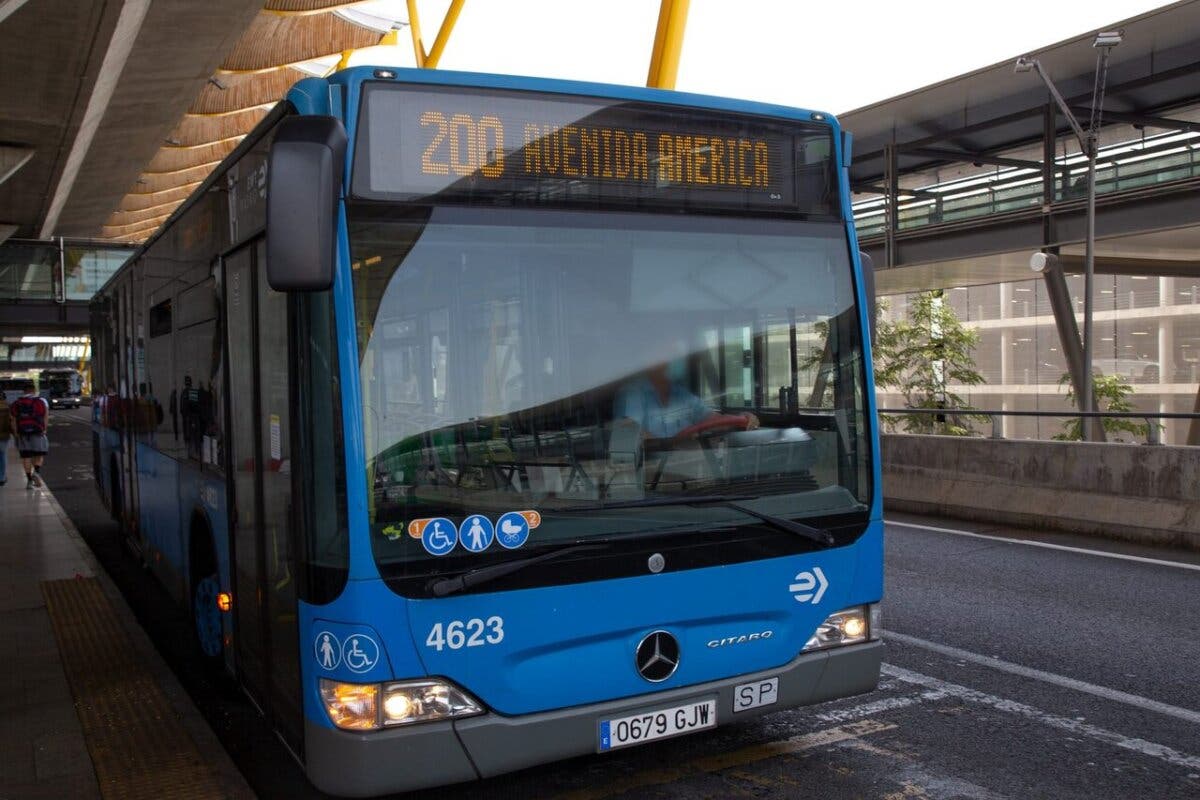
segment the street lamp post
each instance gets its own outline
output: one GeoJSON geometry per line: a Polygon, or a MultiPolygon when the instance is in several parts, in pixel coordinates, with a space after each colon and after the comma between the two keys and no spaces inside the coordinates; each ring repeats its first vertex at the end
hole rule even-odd
{"type": "MultiPolygon", "coordinates": [[[[1086,411],[1097,411],[1094,395],[1093,362],[1093,290],[1095,267],[1095,230],[1096,168],[1099,133],[1110,50],[1122,41],[1123,30],[1098,32],[1092,46],[1097,50],[1097,61],[1091,111],[1088,129],[1084,129],[1038,60],[1030,56],[1022,56],[1016,62],[1014,71],[1020,73],[1035,71],[1045,84],[1052,97],[1070,124],[1088,161],[1085,248],[1084,311],[1083,332],[1083,385],[1076,388],[1080,398],[1079,408],[1086,411]]],[[[1094,427],[1102,424],[1093,418],[1080,425],[1084,441],[1101,439],[1094,427]]]]}

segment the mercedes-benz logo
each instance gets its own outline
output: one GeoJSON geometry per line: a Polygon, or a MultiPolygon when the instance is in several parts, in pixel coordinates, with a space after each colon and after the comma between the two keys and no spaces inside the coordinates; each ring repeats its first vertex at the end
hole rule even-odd
{"type": "Polygon", "coordinates": [[[638,671],[645,680],[652,682],[662,682],[669,678],[677,669],[680,658],[679,644],[673,635],[663,630],[656,630],[647,635],[639,644],[635,652],[635,664],[638,671]]]}

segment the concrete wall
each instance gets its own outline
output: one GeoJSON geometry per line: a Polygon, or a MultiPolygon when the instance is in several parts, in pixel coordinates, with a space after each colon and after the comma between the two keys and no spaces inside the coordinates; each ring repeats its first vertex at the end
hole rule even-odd
{"type": "Polygon", "coordinates": [[[1200,448],[1045,441],[995,440],[977,438],[895,434],[882,436],[884,508],[1067,531],[1200,550],[1200,448]]]}

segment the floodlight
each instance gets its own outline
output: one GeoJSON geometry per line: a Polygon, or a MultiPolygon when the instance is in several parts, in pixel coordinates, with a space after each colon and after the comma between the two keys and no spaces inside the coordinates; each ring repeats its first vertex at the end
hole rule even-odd
{"type": "Polygon", "coordinates": [[[1098,32],[1093,44],[1094,48],[1113,47],[1122,42],[1124,30],[1116,30],[1114,31],[1104,31],[1098,32]]]}
{"type": "Polygon", "coordinates": [[[1037,60],[1030,56],[1022,56],[1017,59],[1014,68],[1014,73],[1024,73],[1033,70],[1037,64],[1037,60]]]}

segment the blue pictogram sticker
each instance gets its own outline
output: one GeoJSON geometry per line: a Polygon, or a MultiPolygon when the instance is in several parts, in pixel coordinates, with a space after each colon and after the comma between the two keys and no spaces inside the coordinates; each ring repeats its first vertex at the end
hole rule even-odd
{"type": "Polygon", "coordinates": [[[378,662],[380,653],[378,645],[373,638],[364,634],[352,634],[346,640],[342,648],[342,660],[346,667],[355,673],[360,674],[370,671],[378,662]]]}
{"type": "Polygon", "coordinates": [[[463,547],[471,552],[478,553],[487,549],[492,543],[495,537],[495,530],[490,519],[482,515],[475,514],[466,518],[461,522],[459,535],[463,547]]]}
{"type": "Polygon", "coordinates": [[[496,525],[496,538],[502,546],[508,549],[514,549],[522,547],[529,538],[530,530],[529,523],[525,516],[517,512],[508,512],[498,519],[496,525]]]}
{"type": "Polygon", "coordinates": [[[444,556],[454,549],[458,541],[458,532],[454,523],[445,518],[434,518],[427,522],[421,534],[422,543],[427,552],[435,556],[444,556]]]}

